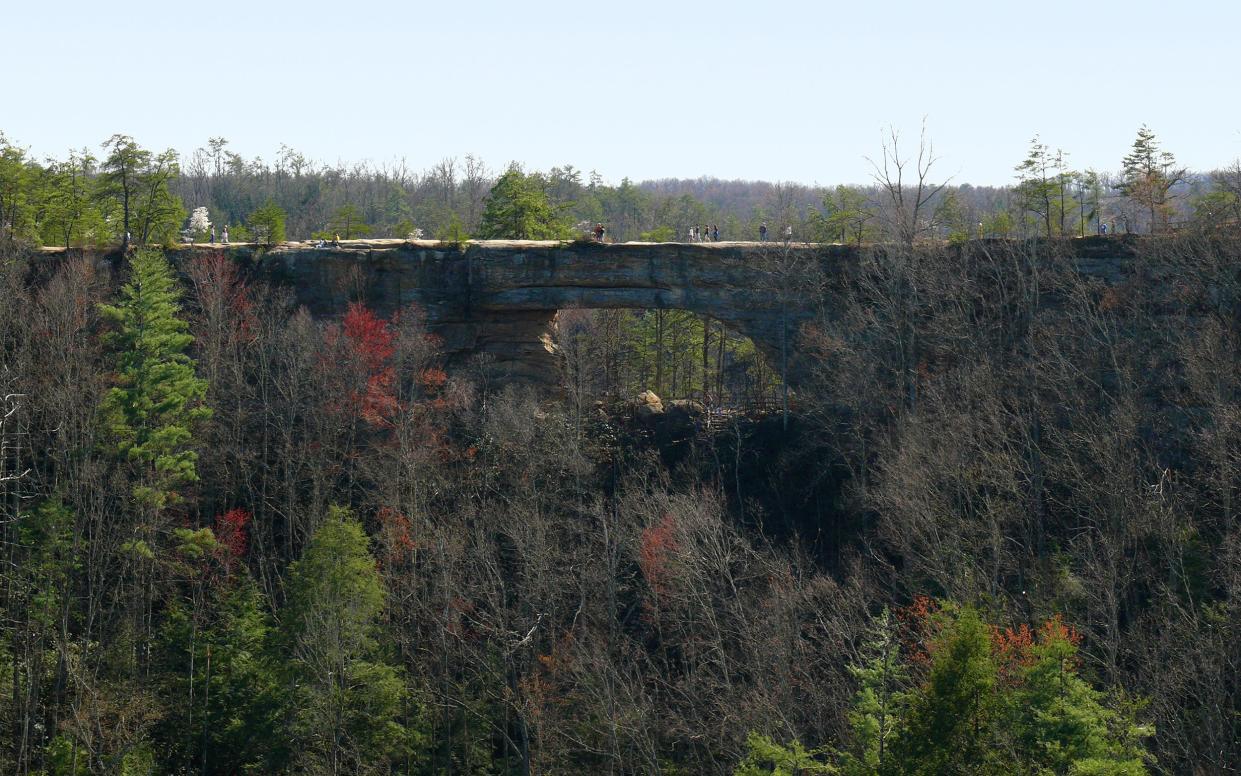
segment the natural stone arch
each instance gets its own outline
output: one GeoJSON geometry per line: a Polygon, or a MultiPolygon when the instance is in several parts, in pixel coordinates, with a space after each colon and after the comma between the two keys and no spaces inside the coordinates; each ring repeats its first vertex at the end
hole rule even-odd
{"type": "Polygon", "coordinates": [[[634,243],[612,244],[547,241],[485,241],[456,245],[425,241],[355,241],[327,249],[292,243],[263,255],[257,265],[262,274],[290,284],[313,313],[328,315],[339,313],[350,299],[360,296],[375,309],[387,313],[413,302],[423,307],[450,360],[458,362],[478,353],[490,356],[496,370],[518,380],[543,381],[556,374],[549,338],[556,314],[563,309],[680,309],[713,317],[732,330],[749,338],[774,368],[795,359],[800,325],[811,318],[819,298],[794,273],[820,273],[854,254],[838,246],[768,243],[634,243]]]}

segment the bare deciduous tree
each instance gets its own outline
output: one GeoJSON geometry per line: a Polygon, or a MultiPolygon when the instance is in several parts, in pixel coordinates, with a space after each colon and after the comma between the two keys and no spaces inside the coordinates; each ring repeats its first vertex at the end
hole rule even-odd
{"type": "Polygon", "coordinates": [[[934,212],[931,202],[947,185],[951,178],[935,184],[931,178],[932,168],[939,159],[935,154],[924,120],[921,127],[916,156],[912,157],[901,148],[900,133],[893,127],[889,127],[887,134],[881,141],[882,153],[880,162],[867,158],[873,169],[873,177],[883,193],[881,216],[891,238],[910,246],[921,237],[934,232],[934,212]]]}

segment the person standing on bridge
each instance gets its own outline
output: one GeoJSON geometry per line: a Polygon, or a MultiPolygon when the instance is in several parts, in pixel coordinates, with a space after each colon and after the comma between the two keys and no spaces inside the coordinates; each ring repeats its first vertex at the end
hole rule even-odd
{"type": "Polygon", "coordinates": [[[696,231],[697,229],[694,225],[689,228],[689,242],[696,242],[696,231]]]}
{"type": "Polygon", "coordinates": [[[712,241],[719,242],[719,232],[718,225],[712,225],[712,241]]]}
{"type": "Polygon", "coordinates": [[[230,241],[229,236],[229,232],[227,224],[225,224],[222,229],[222,239],[224,244],[229,244],[230,241]]]}
{"type": "Polygon", "coordinates": [[[786,225],[784,234],[784,238],[786,242],[790,242],[793,237],[793,231],[791,225],[786,225]]]}
{"type": "Polygon", "coordinates": [[[767,239],[768,228],[766,223],[764,222],[760,224],[759,230],[760,242],[765,242],[767,239]]]}

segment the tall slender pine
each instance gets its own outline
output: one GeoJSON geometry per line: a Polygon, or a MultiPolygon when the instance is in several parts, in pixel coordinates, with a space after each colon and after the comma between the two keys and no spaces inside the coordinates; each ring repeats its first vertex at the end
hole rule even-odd
{"type": "Polygon", "coordinates": [[[118,304],[102,306],[103,315],[117,325],[109,337],[117,370],[117,383],[105,397],[102,409],[107,431],[116,451],[132,469],[134,499],[158,511],[178,499],[177,487],[197,480],[196,465],[197,455],[191,448],[193,424],[210,416],[210,410],[203,405],[207,384],[196,376],[194,360],[185,352],[194,339],[180,316],[180,293],[172,269],[160,251],[140,250],[132,256],[130,281],[123,287],[118,304]]]}
{"type": "Polygon", "coordinates": [[[121,584],[129,587],[121,596],[129,600],[135,674],[143,674],[149,667],[150,647],[153,639],[155,603],[160,593],[161,548],[172,535],[167,524],[167,509],[182,500],[178,489],[197,480],[196,454],[192,448],[193,425],[211,414],[203,404],[208,383],[195,375],[195,363],[186,352],[193,339],[179,313],[180,292],[170,264],[159,251],[141,250],[132,255],[130,280],[122,289],[117,305],[101,305],[102,314],[116,325],[108,337],[116,370],[116,384],[103,399],[101,413],[108,443],[119,459],[133,499],[119,538],[122,563],[121,584]]]}

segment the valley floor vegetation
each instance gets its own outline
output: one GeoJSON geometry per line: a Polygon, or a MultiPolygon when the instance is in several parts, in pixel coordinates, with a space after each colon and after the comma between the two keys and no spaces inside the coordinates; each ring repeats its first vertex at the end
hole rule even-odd
{"type": "MultiPolygon", "coordinates": [[[[809,365],[791,418],[728,413],[711,428],[668,429],[619,405],[556,400],[445,369],[416,308],[384,319],[357,302],[336,320],[313,320],[284,289],[250,282],[225,254],[202,254],[177,267],[158,249],[104,257],[7,249],[0,264],[2,627],[0,634],[0,771],[19,774],[288,773],[1044,774],[1226,773],[1241,761],[1241,530],[1236,497],[1241,478],[1241,281],[1236,237],[1180,235],[1129,241],[1127,255],[1094,269],[1065,241],[983,241],[954,247],[882,245],[863,250],[801,338],[809,365]]],[[[587,326],[573,335],[605,357],[610,346],[587,326]]]]}

